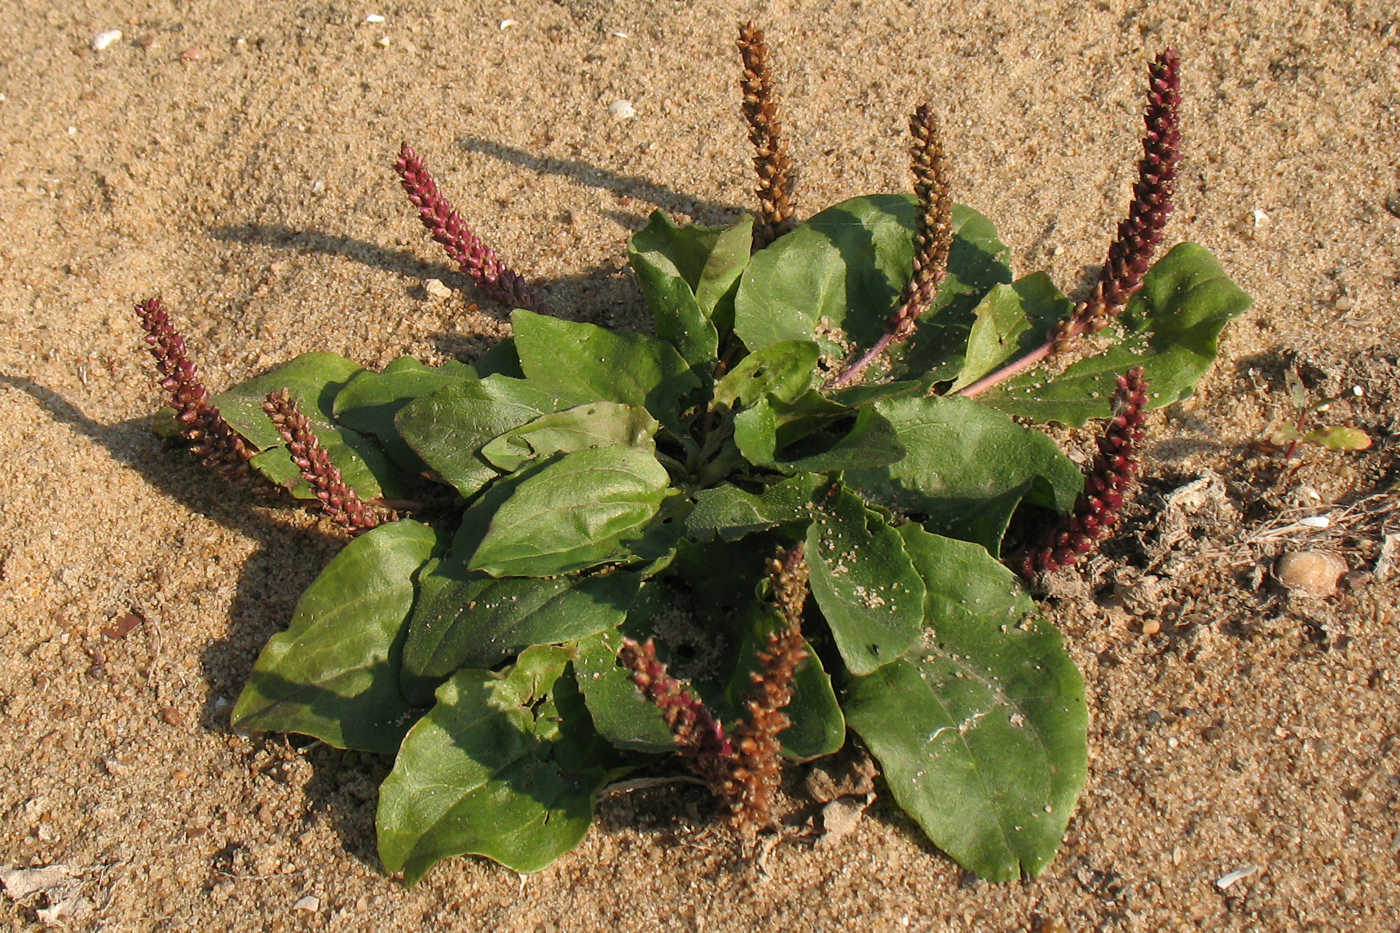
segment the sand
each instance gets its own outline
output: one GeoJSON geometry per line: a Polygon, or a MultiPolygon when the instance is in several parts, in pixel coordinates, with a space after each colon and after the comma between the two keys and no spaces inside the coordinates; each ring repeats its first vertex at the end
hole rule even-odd
{"type": "Polygon", "coordinates": [[[14,929],[58,920],[78,929],[889,930],[1393,929],[1400,911],[1400,689],[1397,576],[1382,558],[1384,536],[1397,533],[1395,428],[1400,408],[1400,33],[1390,3],[870,2],[365,4],[158,2],[0,3],[0,449],[0,869],[53,867],[34,894],[0,898],[0,916],[14,929]],[[1169,239],[1204,243],[1258,304],[1226,333],[1221,360],[1192,399],[1150,419],[1145,481],[1124,531],[1090,567],[1061,575],[1046,605],[1086,676],[1091,714],[1089,779],[1057,860],[1038,880],[992,886],[963,875],[883,796],[849,836],[822,845],[794,837],[749,864],[704,816],[704,797],[668,788],[606,802],[587,841],[546,870],[524,878],[481,859],[450,859],[412,890],[383,874],[373,848],[373,811],[384,762],[302,741],[231,734],[227,714],[255,656],[341,540],[312,515],[251,505],[150,432],[158,397],[131,304],[162,294],[217,391],[305,350],[328,349],[377,367],[400,355],[471,358],[504,330],[504,313],[443,262],[395,187],[390,164],[401,139],[417,145],[461,210],[559,308],[582,321],[634,322],[641,303],[626,270],[625,240],[654,208],[715,223],[750,205],[748,157],[736,104],[735,23],[752,15],[766,26],[784,93],[804,215],[855,193],[904,189],[906,113],[926,98],[944,114],[958,197],[996,220],[1019,273],[1043,267],[1071,290],[1098,261],[1127,202],[1146,60],[1170,43],[1184,58],[1186,161],[1169,239]],[[1283,377],[1297,365],[1316,400],[1339,399],[1315,423],[1359,426],[1376,441],[1363,453],[1304,446],[1289,464],[1263,441],[1294,413],[1283,377]],[[1273,572],[1279,554],[1312,547],[1338,552],[1352,570],[1335,596],[1314,599],[1281,587],[1273,572]],[[615,121],[608,106],[627,99],[636,116],[615,121]],[[93,38],[118,28],[123,35],[98,52],[93,38]]]}

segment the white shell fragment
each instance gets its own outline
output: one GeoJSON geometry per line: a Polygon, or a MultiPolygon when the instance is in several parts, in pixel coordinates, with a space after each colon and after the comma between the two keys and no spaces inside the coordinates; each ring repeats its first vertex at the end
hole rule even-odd
{"type": "Polygon", "coordinates": [[[374,13],[366,15],[364,22],[367,24],[380,24],[386,22],[386,17],[380,14],[374,13]]]}
{"type": "Polygon", "coordinates": [[[608,113],[614,121],[623,121],[635,118],[637,113],[630,100],[622,99],[614,102],[608,106],[608,113]]]}
{"type": "Polygon", "coordinates": [[[100,52],[105,50],[123,38],[123,32],[117,29],[100,32],[91,40],[91,46],[94,51],[100,52]]]}
{"type": "Polygon", "coordinates": [[[1235,869],[1221,876],[1215,881],[1215,885],[1220,891],[1224,891],[1237,882],[1258,872],[1261,868],[1253,863],[1235,869]]]}

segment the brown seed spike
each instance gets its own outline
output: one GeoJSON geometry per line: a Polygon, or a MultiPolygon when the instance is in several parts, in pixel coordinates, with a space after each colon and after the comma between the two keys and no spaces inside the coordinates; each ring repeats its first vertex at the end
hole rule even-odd
{"type": "Polygon", "coordinates": [[[446,197],[442,195],[422,159],[410,145],[403,143],[395,165],[395,169],[410,200],[419,211],[420,221],[464,274],[468,275],[483,292],[513,308],[523,308],[545,314],[551,313],[547,304],[534,293],[522,276],[503,263],[495,251],[467,226],[446,197]]]}
{"type": "Polygon", "coordinates": [[[919,318],[928,310],[946,274],[953,238],[950,172],[940,135],[938,120],[927,103],[919,106],[910,118],[910,132],[913,140],[911,166],[919,214],[916,220],[915,251],[911,280],[906,285],[901,303],[889,319],[885,332],[871,347],[852,362],[829,383],[828,388],[838,389],[854,383],[868,366],[892,344],[906,340],[913,335],[919,318]]]}
{"type": "Polygon", "coordinates": [[[754,249],[761,248],[792,227],[795,213],[794,185],[795,173],[781,130],[776,88],[769,66],[768,50],[762,30],[751,22],[740,26],[737,44],[743,63],[741,83],[743,115],[749,127],[749,138],[755,150],[753,161],[758,178],[756,193],[760,210],[754,234],[754,249]]]}
{"type": "Polygon", "coordinates": [[[268,395],[263,407],[287,446],[291,458],[315,492],[329,518],[355,536],[367,531],[386,521],[393,521],[397,516],[391,511],[367,505],[343,479],[342,475],[319,440],[310,421],[286,389],[268,395]]]}

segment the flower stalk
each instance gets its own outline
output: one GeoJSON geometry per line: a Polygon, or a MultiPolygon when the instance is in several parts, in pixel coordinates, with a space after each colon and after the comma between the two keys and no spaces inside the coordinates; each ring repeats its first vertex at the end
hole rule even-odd
{"type": "Polygon", "coordinates": [[[145,340],[154,358],[161,377],[160,387],[167,393],[182,435],[201,462],[240,487],[257,489],[268,496],[274,494],[274,488],[248,465],[256,453],[233,429],[223,417],[199,377],[197,367],[190,355],[184,338],[173,326],[161,300],[153,297],[136,304],[135,309],[146,335],[145,340]]]}
{"type": "Polygon", "coordinates": [[[318,438],[311,423],[287,390],[269,393],[263,407],[286,444],[292,460],[299,468],[303,477],[311,486],[329,518],[354,536],[398,517],[393,511],[366,504],[346,482],[318,438]]]}
{"type": "Polygon", "coordinates": [[[523,308],[543,314],[551,313],[546,303],[537,296],[522,276],[506,265],[489,245],[470,229],[440,190],[418,153],[407,143],[403,143],[394,167],[409,198],[418,210],[420,221],[464,274],[468,275],[484,293],[513,308],[523,308]]]}
{"type": "Polygon", "coordinates": [[[1050,357],[1070,350],[1082,336],[1098,332],[1118,316],[1141,285],[1173,209],[1172,199],[1180,156],[1179,108],[1180,104],[1179,61],[1176,51],[1169,49],[1159,54],[1149,66],[1148,100],[1144,115],[1146,129],[1142,142],[1144,153],[1138,164],[1138,176],[1127,218],[1119,224],[1116,236],[1091,294],[1077,305],[1072,315],[1054,327],[1044,344],[963,389],[957,394],[972,398],[1050,357]]]}

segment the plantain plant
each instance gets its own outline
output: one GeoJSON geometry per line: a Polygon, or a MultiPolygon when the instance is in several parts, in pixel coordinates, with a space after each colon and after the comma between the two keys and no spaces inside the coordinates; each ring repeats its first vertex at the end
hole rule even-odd
{"type": "Polygon", "coordinates": [[[1186,396],[1214,359],[1220,330],[1251,303],[1203,247],[1181,243],[1152,265],[1168,217],[1179,154],[1177,56],[1167,51],[1151,62],[1140,177],[1097,284],[1076,304],[1040,272],[1015,279],[991,221],[950,199],[950,169],[930,107],[911,117],[913,195],[875,194],[846,200],[800,221],[762,32],[741,28],[743,110],[755,150],[759,211],[725,227],[679,225],[658,211],[628,245],[631,264],[654,317],[654,334],[622,333],[560,317],[460,219],[412,148],[403,146],[396,170],[425,227],[485,294],[511,307],[512,335],[475,362],[434,367],[403,357],[377,373],[337,355],[313,352],[211,398],[158,298],[137,306],[181,431],[210,466],[265,491],[315,501],[353,538],[304,593],[288,628],[268,641],[232,714],[237,729],[302,733],[333,745],[397,756],[380,793],[377,823],[383,865],[414,883],[440,858],[477,853],[522,872],[542,868],[584,838],[599,791],[630,772],[685,767],[711,790],[742,841],[774,827],[783,761],[808,762],[860,741],[876,758],[891,796],[945,853],[987,880],[1040,874],[1056,852],[1086,774],[1086,712],[1082,681],[1055,628],[1037,613],[1032,582],[1087,552],[1113,528],[1137,466],[1145,412],[1186,396]],[[1027,421],[1078,424],[1106,418],[1094,460],[1081,469],[1027,421]]]}

